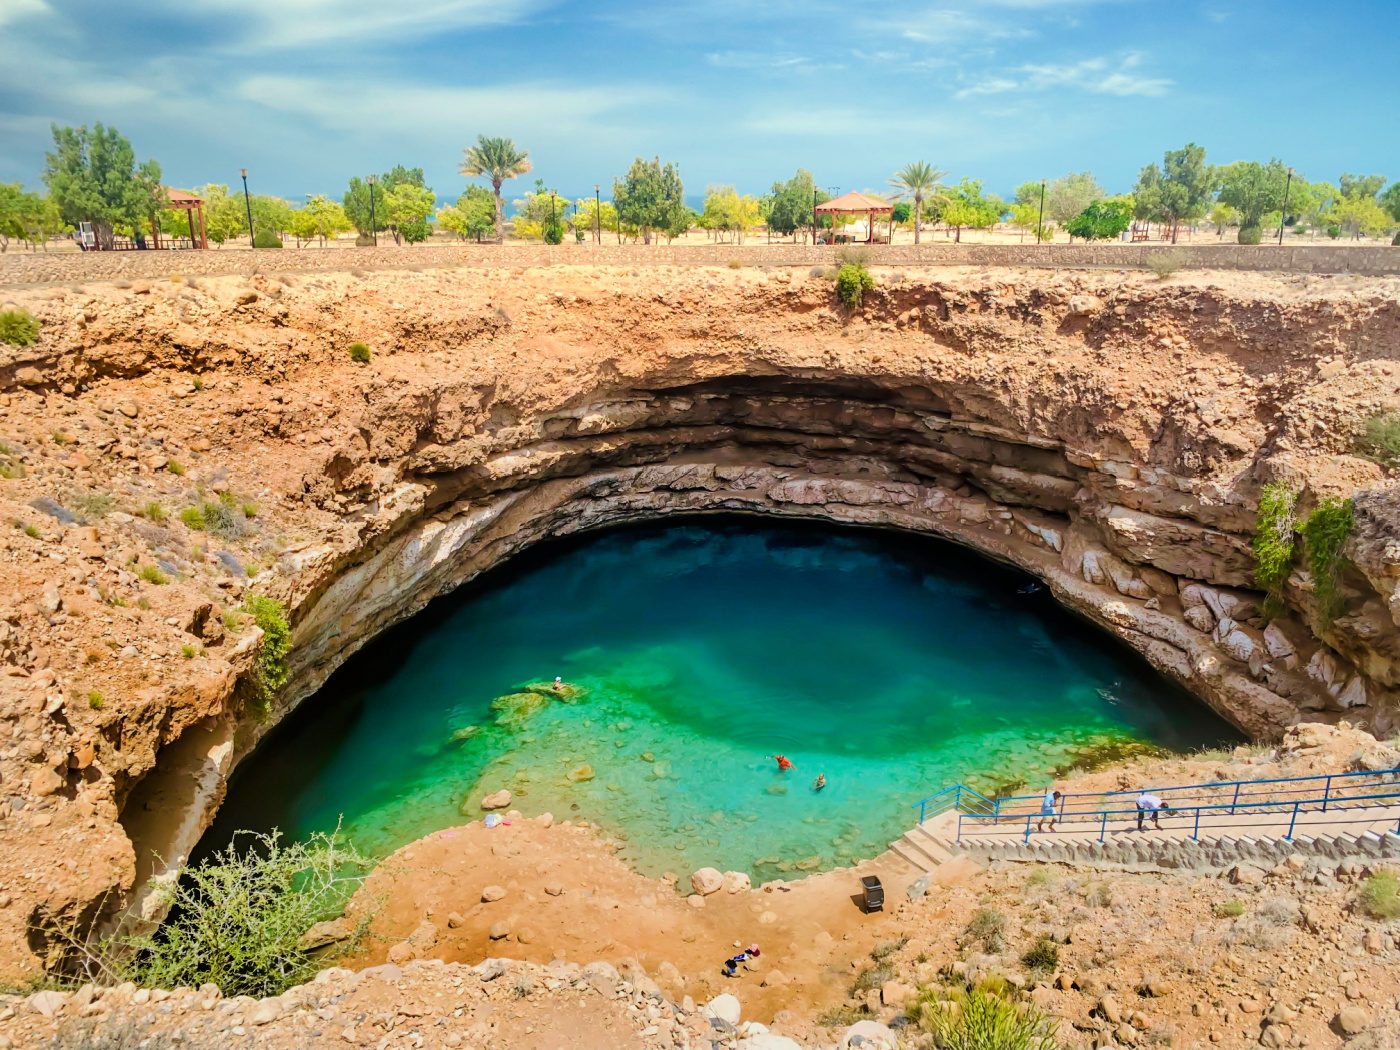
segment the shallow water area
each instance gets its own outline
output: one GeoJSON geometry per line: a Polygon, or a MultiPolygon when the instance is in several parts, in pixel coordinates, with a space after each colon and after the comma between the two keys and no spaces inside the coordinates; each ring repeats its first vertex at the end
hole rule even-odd
{"type": "Polygon", "coordinates": [[[883,532],[707,519],[583,537],[530,552],[380,638],[347,664],[240,766],[202,852],[225,845],[236,828],[300,835],[342,824],[359,848],[381,854],[439,828],[477,818],[482,795],[509,787],[520,811],[594,820],[622,844],[621,857],[649,876],[711,865],[766,879],[852,863],[881,853],[915,818],[910,804],[957,779],[987,791],[1023,781],[1035,788],[1088,748],[1135,741],[1180,750],[1241,739],[1231,727],[1111,638],[1063,610],[1043,589],[1023,594],[1030,578],[952,544],[883,532]],[[557,675],[570,686],[561,697],[549,685],[557,675]],[[778,753],[794,765],[779,772],[778,753]]]}

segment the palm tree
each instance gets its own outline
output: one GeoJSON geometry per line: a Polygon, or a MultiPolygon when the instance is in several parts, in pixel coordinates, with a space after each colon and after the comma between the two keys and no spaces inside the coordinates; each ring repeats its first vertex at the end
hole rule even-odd
{"type": "Polygon", "coordinates": [[[914,240],[916,245],[920,243],[920,227],[922,204],[925,199],[933,200],[946,199],[940,191],[946,189],[940,180],[949,173],[938,169],[921,160],[907,165],[888,180],[888,184],[897,190],[897,198],[912,196],[914,203],[914,240]]]}
{"type": "Polygon", "coordinates": [[[528,156],[528,150],[518,150],[512,139],[503,137],[489,137],[478,135],[478,145],[464,149],[464,163],[458,173],[471,177],[487,177],[490,181],[494,191],[496,243],[502,245],[504,238],[504,222],[501,186],[504,181],[530,172],[533,166],[528,156]]]}

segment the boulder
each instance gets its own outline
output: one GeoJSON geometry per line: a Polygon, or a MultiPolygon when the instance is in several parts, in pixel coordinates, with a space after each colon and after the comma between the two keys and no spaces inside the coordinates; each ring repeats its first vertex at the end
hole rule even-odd
{"type": "Polygon", "coordinates": [[[725,877],[716,869],[712,867],[705,867],[694,872],[691,877],[691,884],[695,893],[705,896],[718,892],[725,886],[725,877]]]}
{"type": "Polygon", "coordinates": [[[750,891],[752,887],[750,877],[747,873],[736,871],[726,871],[723,875],[723,886],[726,892],[732,894],[750,891]]]}
{"type": "Polygon", "coordinates": [[[395,966],[401,966],[419,957],[413,946],[407,940],[391,946],[387,954],[388,963],[395,966]]]}
{"type": "Polygon", "coordinates": [[[492,902],[500,900],[506,895],[506,891],[503,887],[496,885],[488,885],[482,890],[481,899],[484,902],[492,902]]]}
{"type": "Polygon", "coordinates": [[[741,1005],[739,1001],[734,995],[726,993],[715,997],[701,1007],[700,1011],[704,1016],[723,1020],[732,1026],[738,1026],[741,1015],[741,1005]]]}
{"type": "Polygon", "coordinates": [[[1349,1006],[1341,1009],[1336,1016],[1335,1021],[1337,1028],[1344,1034],[1350,1036],[1359,1034],[1367,1028],[1371,1022],[1369,1015],[1359,1007],[1349,1006]]]}
{"type": "Polygon", "coordinates": [[[271,1023],[280,1019],[286,1012],[285,1006],[280,998],[267,998],[258,1002],[248,1014],[248,1022],[253,1025],[262,1025],[271,1023]]]}
{"type": "Polygon", "coordinates": [[[355,931],[347,919],[341,917],[335,919],[316,923],[307,930],[298,941],[298,947],[305,951],[309,951],[350,938],[355,931]]]}
{"type": "Polygon", "coordinates": [[[1228,874],[1229,881],[1236,885],[1261,885],[1266,873],[1259,867],[1250,864],[1240,863],[1231,868],[1228,874]]]}
{"type": "Polygon", "coordinates": [[[49,767],[45,766],[36,771],[32,776],[30,782],[30,789],[33,794],[41,797],[51,795],[64,786],[65,779],[49,767]]]}
{"type": "Polygon", "coordinates": [[[25,1001],[25,1006],[28,1010],[38,1013],[45,1018],[52,1018],[62,1010],[68,996],[63,993],[51,990],[45,990],[30,995],[25,1001]]]}
{"type": "Polygon", "coordinates": [[[877,1021],[869,1020],[862,1020],[848,1027],[843,1034],[838,1045],[842,1048],[861,1048],[861,1050],[897,1050],[899,1045],[895,1032],[886,1025],[877,1021]]]}
{"type": "Polygon", "coordinates": [[[509,920],[501,920],[491,926],[489,932],[490,939],[495,940],[499,940],[508,937],[511,931],[511,924],[509,920]]]}
{"type": "Polygon", "coordinates": [[[480,803],[481,810],[493,810],[506,808],[512,803],[512,794],[508,789],[503,789],[485,796],[480,803]]]}
{"type": "Polygon", "coordinates": [[[884,983],[881,987],[881,1003],[887,1007],[901,1005],[911,999],[915,993],[915,989],[909,985],[897,980],[892,980],[884,983]]]}
{"type": "Polygon", "coordinates": [[[447,915],[447,924],[450,929],[457,929],[463,926],[466,920],[460,913],[453,911],[447,915]]]}
{"type": "Polygon", "coordinates": [[[737,1044],[737,1050],[802,1050],[801,1045],[790,1038],[769,1032],[758,1033],[739,1040],[737,1044]]]}
{"type": "Polygon", "coordinates": [[[432,949],[437,943],[439,932],[437,925],[431,922],[424,921],[409,935],[408,940],[420,954],[432,949]]]}
{"type": "Polygon", "coordinates": [[[1114,996],[1104,996],[1098,1003],[1097,1008],[1102,1017],[1110,1024],[1116,1025],[1123,1021],[1123,1012],[1121,1006],[1114,996]]]}

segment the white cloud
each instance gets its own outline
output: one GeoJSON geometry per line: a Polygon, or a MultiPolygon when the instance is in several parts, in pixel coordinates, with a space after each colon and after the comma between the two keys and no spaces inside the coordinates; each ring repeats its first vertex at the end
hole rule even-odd
{"type": "Polygon", "coordinates": [[[706,59],[712,65],[723,68],[754,69],[791,69],[808,65],[811,61],[807,57],[788,53],[776,53],[745,51],[726,51],[707,54],[706,59]]]}
{"type": "Polygon", "coordinates": [[[955,97],[959,98],[1019,91],[1041,91],[1058,87],[1068,87],[1092,93],[1120,96],[1144,96],[1157,97],[1165,94],[1174,82],[1170,79],[1141,76],[1132,71],[1141,64],[1142,56],[1133,51],[1122,58],[1116,69],[1111,69],[1108,60],[1101,57],[1070,64],[1033,64],[1025,65],[1001,75],[989,77],[960,90],[955,97]]]}
{"type": "Polygon", "coordinates": [[[247,18],[257,23],[257,31],[248,33],[248,42],[258,47],[298,48],[314,45],[351,42],[374,43],[393,38],[422,37],[446,31],[490,25],[509,24],[546,5],[544,0],[203,0],[199,8],[204,12],[221,11],[247,18]]]}
{"type": "Polygon", "coordinates": [[[31,18],[51,13],[51,9],[44,0],[0,0],[0,26],[11,24],[26,18],[31,18]]]}

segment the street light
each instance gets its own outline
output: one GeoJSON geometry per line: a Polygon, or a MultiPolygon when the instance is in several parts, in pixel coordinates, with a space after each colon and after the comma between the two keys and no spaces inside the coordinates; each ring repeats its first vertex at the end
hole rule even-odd
{"type": "Polygon", "coordinates": [[[551,230],[552,232],[557,225],[555,213],[556,195],[555,191],[551,189],[551,230]]]}
{"type": "Polygon", "coordinates": [[[595,184],[595,211],[596,243],[601,247],[601,213],[600,190],[600,184],[595,184]]]}
{"type": "Polygon", "coordinates": [[[1041,188],[1039,210],[1039,216],[1037,226],[1037,244],[1043,240],[1043,223],[1044,203],[1047,180],[1043,179],[1040,182],[1041,188]]]}
{"type": "Polygon", "coordinates": [[[245,193],[245,203],[250,235],[250,248],[255,247],[254,243],[254,234],[250,200],[247,182],[247,176],[248,172],[246,168],[241,168],[240,172],[245,193]]]}
{"type": "Polygon", "coordinates": [[[1296,170],[1290,167],[1287,171],[1287,178],[1283,208],[1281,214],[1278,241],[1280,247],[1283,243],[1284,231],[1284,226],[1291,185],[1291,180],[1296,170]]]}
{"type": "Polygon", "coordinates": [[[375,211],[375,201],[374,188],[376,180],[375,175],[371,174],[367,177],[369,188],[371,211],[371,233],[374,246],[377,246],[377,233],[375,211]]]}

